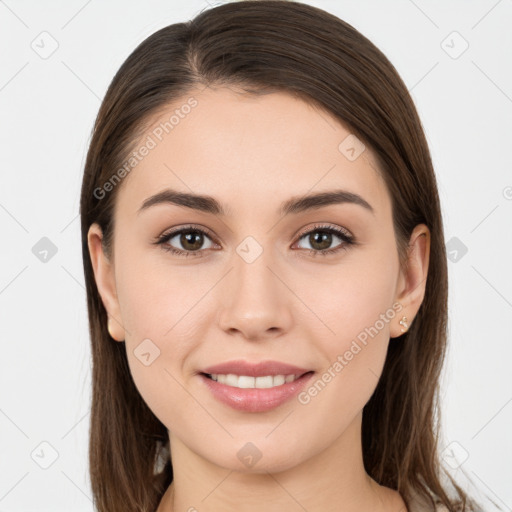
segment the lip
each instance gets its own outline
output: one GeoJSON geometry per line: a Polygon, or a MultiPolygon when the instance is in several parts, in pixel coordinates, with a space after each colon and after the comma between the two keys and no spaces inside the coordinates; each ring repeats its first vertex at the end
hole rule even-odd
{"type": "Polygon", "coordinates": [[[272,361],[266,361],[254,364],[243,361],[232,361],[206,368],[198,376],[214,397],[222,403],[234,409],[246,412],[266,412],[278,407],[292,398],[302,390],[311,379],[316,372],[288,364],[272,361]],[[239,388],[219,383],[204,374],[224,374],[245,375],[254,377],[272,375],[301,375],[294,381],[271,388],[239,388]]]}
{"type": "Polygon", "coordinates": [[[282,375],[288,375],[293,374],[297,376],[302,375],[313,370],[301,368],[290,364],[274,361],[263,361],[255,363],[251,363],[243,360],[235,360],[221,363],[204,369],[200,372],[210,374],[232,374],[240,376],[243,375],[255,377],[282,375]]]}

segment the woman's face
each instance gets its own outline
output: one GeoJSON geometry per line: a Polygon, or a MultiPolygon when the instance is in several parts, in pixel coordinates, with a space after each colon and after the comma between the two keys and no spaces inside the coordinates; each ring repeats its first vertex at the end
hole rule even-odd
{"type": "Polygon", "coordinates": [[[109,314],[115,319],[111,325],[114,338],[125,341],[128,361],[136,386],[152,411],[167,427],[173,442],[214,464],[238,470],[277,471],[293,467],[324,451],[360,421],[361,411],[373,393],[382,370],[390,337],[401,335],[399,321],[405,314],[411,321],[422,299],[428,257],[413,286],[400,269],[392,221],[391,200],[372,154],[332,116],[282,92],[259,96],[243,95],[226,88],[208,89],[185,97],[160,114],[139,142],[137,162],[119,187],[115,211],[114,255],[110,265],[99,250],[97,225],[91,228],[89,239],[99,289],[109,314]],[[275,374],[294,374],[294,370],[276,367],[256,368],[251,381],[251,370],[240,366],[222,370],[218,373],[248,376],[222,384],[203,375],[209,367],[237,360],[253,364],[272,361],[298,367],[297,375],[312,371],[291,385],[275,374]],[[213,198],[208,200],[187,199],[180,205],[170,201],[144,203],[163,191],[213,198]],[[310,195],[343,190],[353,196],[339,195],[337,200],[308,201],[310,195]],[[183,228],[185,232],[156,244],[157,238],[183,228]],[[233,386],[275,386],[263,389],[238,388],[233,386]],[[186,251],[188,255],[173,254],[165,248],[186,251]],[[339,249],[322,255],[322,249],[339,249]],[[204,230],[204,236],[189,228],[204,230]]]}

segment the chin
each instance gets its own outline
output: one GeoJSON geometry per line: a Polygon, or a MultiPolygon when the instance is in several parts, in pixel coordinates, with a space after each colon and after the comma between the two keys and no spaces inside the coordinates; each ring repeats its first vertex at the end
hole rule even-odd
{"type": "Polygon", "coordinates": [[[219,450],[223,448],[217,446],[216,452],[210,455],[214,457],[209,457],[205,454],[211,463],[240,473],[251,474],[258,474],[277,473],[291,469],[299,465],[308,458],[307,454],[297,453],[297,446],[291,446],[289,450],[279,449],[267,440],[262,439],[261,443],[248,441],[236,444],[232,449],[226,448],[222,457],[219,457],[219,450]],[[234,452],[235,456],[230,455],[234,452]]]}

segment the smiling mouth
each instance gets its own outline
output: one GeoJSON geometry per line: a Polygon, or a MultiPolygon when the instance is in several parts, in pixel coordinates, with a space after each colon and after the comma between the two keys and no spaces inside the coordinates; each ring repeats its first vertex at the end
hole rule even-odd
{"type": "Polygon", "coordinates": [[[249,389],[253,388],[258,389],[267,389],[281,386],[295,381],[305,375],[314,373],[313,370],[305,373],[296,375],[292,374],[285,375],[285,374],[276,375],[258,376],[257,377],[244,375],[226,374],[215,374],[201,373],[206,377],[221,384],[236,388],[245,389],[249,389]]]}

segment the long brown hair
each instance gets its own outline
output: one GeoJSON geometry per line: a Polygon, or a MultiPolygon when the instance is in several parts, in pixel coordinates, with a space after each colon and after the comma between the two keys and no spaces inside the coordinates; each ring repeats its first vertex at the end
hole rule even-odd
{"type": "Polygon", "coordinates": [[[85,166],[80,205],[83,256],[93,361],[89,459],[92,490],[98,512],[154,511],[174,476],[170,460],[159,474],[154,475],[154,463],[159,445],[168,441],[167,430],[142,399],[132,379],[123,343],[114,342],[107,331],[107,315],[95,282],[87,241],[88,228],[95,222],[103,229],[105,253],[112,256],[113,211],[119,185],[107,190],[103,185],[114,177],[132,151],[152,115],[196,88],[212,85],[235,85],[252,94],[283,91],[315,104],[336,117],[375,153],[392,200],[394,230],[401,264],[406,265],[408,239],[415,225],[426,223],[431,233],[431,253],[424,300],[409,331],[391,342],[378,386],[363,411],[362,432],[363,460],[367,473],[380,484],[398,490],[408,505],[417,493],[433,505],[435,498],[451,511],[478,509],[441,466],[438,450],[439,415],[438,386],[447,342],[447,264],[439,197],[429,150],[415,106],[403,81],[385,55],[351,25],[320,9],[308,5],[281,0],[261,0],[230,3],[202,12],[190,22],[170,25],[149,36],[128,57],[111,82],[96,119],[85,166]],[[451,495],[441,476],[443,470],[457,494],[451,495]]]}

